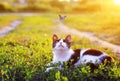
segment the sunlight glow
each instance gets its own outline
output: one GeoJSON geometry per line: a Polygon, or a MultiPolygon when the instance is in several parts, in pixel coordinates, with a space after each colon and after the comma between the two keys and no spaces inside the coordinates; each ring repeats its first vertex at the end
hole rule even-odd
{"type": "Polygon", "coordinates": [[[66,2],[70,2],[70,0],[58,0],[61,2],[65,1],[66,2]]]}
{"type": "Polygon", "coordinates": [[[61,2],[69,2],[73,1],[74,2],[78,2],[80,0],[58,0],[61,2]]]}
{"type": "Polygon", "coordinates": [[[73,0],[74,2],[78,2],[78,0],[73,0]]]}
{"type": "Polygon", "coordinates": [[[68,2],[70,2],[70,0],[65,0],[68,2]]]}
{"type": "Polygon", "coordinates": [[[120,5],[120,0],[114,0],[114,2],[116,5],[120,5]]]}
{"type": "Polygon", "coordinates": [[[58,1],[63,2],[65,0],[60,0],[58,1]]]}

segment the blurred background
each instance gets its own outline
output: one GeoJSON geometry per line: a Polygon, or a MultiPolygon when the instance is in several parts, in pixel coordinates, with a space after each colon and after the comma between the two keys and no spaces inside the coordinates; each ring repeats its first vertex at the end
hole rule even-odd
{"type": "Polygon", "coordinates": [[[74,13],[89,12],[107,11],[117,11],[117,13],[120,9],[120,0],[0,0],[0,12],[48,12],[63,13],[74,13]]]}
{"type": "MultiPolygon", "coordinates": [[[[92,33],[96,36],[102,39],[115,44],[120,45],[120,0],[0,0],[0,23],[0,28],[2,28],[8,24],[12,21],[16,19],[15,15],[21,14],[21,13],[26,16],[34,15],[37,13],[39,14],[43,14],[45,18],[45,15],[46,17],[51,19],[51,22],[54,19],[58,19],[58,14],[61,14],[67,16],[67,17],[64,21],[65,24],[69,27],[70,27],[74,28],[78,30],[92,33]],[[10,12],[11,14],[12,12],[13,16],[10,16],[10,12]],[[3,15],[7,15],[5,19],[5,16],[3,18],[3,15]],[[52,15],[49,14],[53,13],[52,14],[52,15]],[[13,14],[14,12],[15,14],[13,14]]],[[[35,22],[44,23],[38,19],[35,21],[34,17],[30,20],[34,20],[34,22],[35,22]]],[[[26,19],[28,19],[21,16],[23,15],[20,15],[20,18],[26,19]]],[[[53,25],[55,25],[54,23],[53,25]]]]}

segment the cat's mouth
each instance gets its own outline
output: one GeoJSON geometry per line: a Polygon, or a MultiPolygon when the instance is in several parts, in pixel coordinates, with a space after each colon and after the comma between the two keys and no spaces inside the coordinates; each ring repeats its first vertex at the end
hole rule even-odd
{"type": "Polygon", "coordinates": [[[64,46],[62,45],[60,45],[58,46],[64,48],[64,46]]]}

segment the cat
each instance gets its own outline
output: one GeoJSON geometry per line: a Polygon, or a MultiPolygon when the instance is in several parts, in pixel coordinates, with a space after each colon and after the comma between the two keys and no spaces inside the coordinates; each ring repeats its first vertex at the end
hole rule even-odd
{"type": "Polygon", "coordinates": [[[59,15],[59,20],[61,21],[66,20],[64,19],[68,16],[65,16],[59,15]]]}
{"type": "MultiPolygon", "coordinates": [[[[107,64],[112,62],[113,58],[105,53],[101,51],[94,49],[88,48],[90,49],[77,49],[73,50],[69,47],[71,47],[71,35],[67,35],[65,39],[58,39],[58,36],[54,34],[53,37],[53,45],[52,43],[53,51],[53,57],[52,61],[53,65],[55,63],[59,63],[59,61],[62,65],[64,62],[68,62],[67,66],[68,64],[68,68],[69,67],[73,65],[77,67],[78,66],[81,64],[85,64],[88,65],[93,69],[97,68],[99,66],[96,66],[102,63],[104,64],[105,59],[107,61],[106,64],[107,66],[107,64]]],[[[47,68],[45,72],[49,72],[50,70],[54,68],[55,67],[50,67],[48,68],[47,68]]],[[[62,70],[65,69],[61,67],[63,66],[60,66],[56,68],[58,68],[58,69],[62,70]]]]}

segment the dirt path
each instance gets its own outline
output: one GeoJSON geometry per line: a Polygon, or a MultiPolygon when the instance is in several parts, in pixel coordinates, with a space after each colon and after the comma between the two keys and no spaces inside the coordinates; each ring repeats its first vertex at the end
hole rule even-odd
{"type": "Polygon", "coordinates": [[[6,36],[9,32],[13,30],[17,27],[18,27],[18,24],[19,26],[22,22],[22,20],[20,19],[18,20],[16,20],[10,23],[10,25],[2,28],[0,31],[0,37],[6,36]]]}
{"type": "Polygon", "coordinates": [[[88,38],[89,40],[98,44],[101,46],[106,47],[112,49],[114,53],[117,53],[120,58],[120,46],[116,45],[113,44],[106,41],[104,41],[98,38],[91,33],[87,32],[82,32],[77,30],[73,28],[71,28],[67,26],[61,22],[57,20],[53,21],[58,24],[58,28],[56,28],[60,31],[58,32],[69,34],[79,35],[77,36],[88,38]]]}

